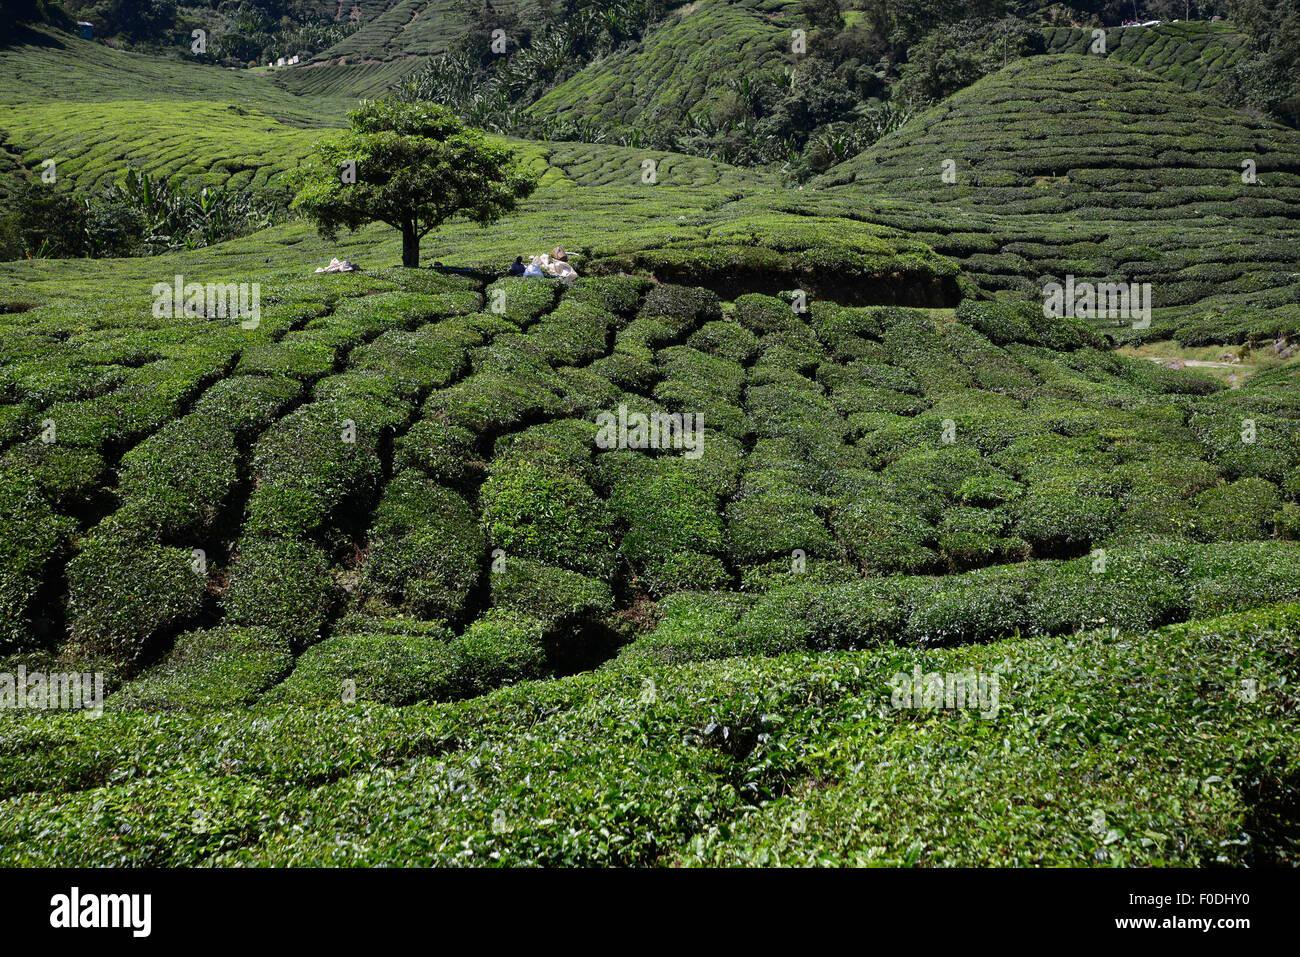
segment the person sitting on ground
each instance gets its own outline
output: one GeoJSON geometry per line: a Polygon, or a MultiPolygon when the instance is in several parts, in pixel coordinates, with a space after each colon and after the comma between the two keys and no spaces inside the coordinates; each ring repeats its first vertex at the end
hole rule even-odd
{"type": "Polygon", "coordinates": [[[521,256],[517,256],[516,258],[509,268],[508,274],[512,276],[522,276],[525,272],[525,268],[521,256]]]}

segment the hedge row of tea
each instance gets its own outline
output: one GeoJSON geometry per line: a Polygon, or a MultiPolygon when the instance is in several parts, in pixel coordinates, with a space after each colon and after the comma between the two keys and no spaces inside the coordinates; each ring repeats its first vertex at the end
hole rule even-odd
{"type": "MultiPolygon", "coordinates": [[[[1190,90],[1202,90],[1220,95],[1227,93],[1234,67],[1249,55],[1251,39],[1226,22],[1187,21],[1180,23],[1166,23],[1158,27],[1114,28],[1106,30],[1106,56],[1141,68],[1190,90]]],[[[1065,27],[1051,27],[1044,30],[1047,51],[1051,53],[1089,54],[1094,42],[1093,30],[1065,27]]]]}
{"type": "Polygon", "coordinates": [[[612,667],[648,665],[664,666],[718,658],[860,648],[891,644],[924,647],[994,641],[1011,635],[1038,636],[1068,634],[1097,627],[1132,631],[1254,607],[1272,600],[1300,600],[1300,548],[1277,548],[1268,543],[1200,543],[1154,539],[1107,547],[1102,555],[1066,561],[1031,561],[951,575],[859,579],[839,569],[820,569],[772,586],[765,593],[681,592],[669,596],[660,606],[663,617],[655,631],[625,647],[612,667]]]}
{"type": "Polygon", "coordinates": [[[1106,320],[1105,331],[1114,338],[1178,338],[1188,344],[1260,340],[1300,330],[1300,294],[1293,250],[1300,241],[1300,140],[1296,134],[1166,83],[1128,65],[1094,56],[1041,56],[1018,62],[947,99],[818,181],[822,195],[775,201],[775,206],[812,215],[847,215],[900,228],[958,262],[985,290],[1015,290],[1041,299],[1043,283],[1073,275],[1077,281],[1150,283],[1155,316],[1147,329],[1133,330],[1133,317],[1106,320]],[[889,198],[863,209],[863,192],[889,198]]]}
{"type": "Polygon", "coordinates": [[[546,158],[549,165],[557,168],[575,184],[587,187],[625,187],[634,195],[640,194],[648,199],[646,186],[651,185],[647,180],[652,176],[654,185],[662,184],[685,187],[726,186],[747,188],[778,185],[778,177],[756,170],[742,169],[699,157],[619,146],[578,142],[546,143],[546,158]]]}
{"type": "MultiPolygon", "coordinates": [[[[111,711],[93,721],[77,715],[0,716],[0,861],[7,865],[113,866],[268,865],[964,865],[1272,866],[1296,864],[1294,741],[1300,606],[1291,604],[1133,635],[1104,630],[945,649],[898,647],[596,672],[556,681],[527,682],[466,702],[425,707],[269,708],[229,711],[218,722],[203,714],[111,711]],[[956,708],[930,707],[904,684],[919,675],[982,678],[983,697],[956,708]]],[[[247,670],[269,674],[284,666],[283,651],[266,650],[247,670]]]]}

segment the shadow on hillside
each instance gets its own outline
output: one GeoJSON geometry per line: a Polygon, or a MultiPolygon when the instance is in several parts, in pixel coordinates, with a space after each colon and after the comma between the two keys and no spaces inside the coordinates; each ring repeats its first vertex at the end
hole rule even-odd
{"type": "Polygon", "coordinates": [[[62,50],[67,48],[66,44],[58,37],[49,32],[39,30],[23,25],[11,25],[0,22],[0,49],[17,46],[36,46],[62,50]]]}
{"type": "Polygon", "coordinates": [[[592,618],[584,617],[563,624],[549,632],[544,638],[548,667],[555,677],[565,677],[594,670],[615,656],[628,639],[603,621],[592,618]]]}
{"type": "Polygon", "coordinates": [[[1252,862],[1255,867],[1293,867],[1300,859],[1300,770],[1293,768],[1271,769],[1258,760],[1244,768],[1242,795],[1246,810],[1243,828],[1253,844],[1252,862]]]}
{"type": "MultiPolygon", "coordinates": [[[[657,282],[705,288],[715,293],[724,301],[732,301],[744,294],[775,295],[800,288],[813,299],[833,302],[846,306],[896,306],[914,308],[955,308],[963,297],[956,276],[934,276],[903,271],[872,275],[847,275],[833,270],[817,271],[756,269],[733,265],[717,269],[702,268],[700,262],[680,265],[658,264],[648,271],[657,282]]],[[[590,273],[594,275],[616,274],[623,271],[626,263],[615,259],[590,263],[590,273]]]]}
{"type": "Polygon", "coordinates": [[[724,301],[732,301],[748,292],[773,296],[792,289],[801,289],[814,299],[833,302],[845,306],[896,306],[914,308],[955,308],[962,298],[955,277],[935,277],[922,280],[905,276],[882,276],[848,279],[831,276],[811,277],[806,275],[769,273],[760,275],[733,274],[714,276],[655,277],[661,281],[704,287],[714,292],[724,301]]]}

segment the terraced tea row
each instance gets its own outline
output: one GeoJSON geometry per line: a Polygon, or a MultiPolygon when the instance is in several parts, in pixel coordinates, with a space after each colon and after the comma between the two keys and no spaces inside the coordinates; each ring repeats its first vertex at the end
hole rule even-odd
{"type": "MultiPolygon", "coordinates": [[[[1250,38],[1227,23],[1189,22],[1168,23],[1155,27],[1112,28],[1105,31],[1105,56],[1140,67],[1187,89],[1228,94],[1233,80],[1232,69],[1244,61],[1250,52],[1250,38]]],[[[1095,41],[1093,29],[1054,27],[1044,30],[1047,50],[1052,53],[1088,54],[1095,41]]]]}
{"type": "MultiPolygon", "coordinates": [[[[267,114],[222,102],[197,100],[72,103],[52,113],[46,104],[17,104],[7,110],[4,149],[33,176],[45,170],[45,161],[53,161],[59,184],[92,193],[121,181],[129,169],[144,171],[164,180],[178,179],[190,191],[207,185],[285,195],[289,188],[287,178],[310,152],[320,133],[285,125],[267,114]]],[[[651,199],[654,188],[751,188],[776,185],[775,177],[681,154],[574,143],[548,144],[511,140],[522,161],[538,170],[543,187],[604,187],[609,199],[635,203],[651,199]]],[[[553,195],[552,200],[572,197],[566,192],[553,195]]]]}
{"type": "Polygon", "coordinates": [[[1176,337],[1189,344],[1260,339],[1300,330],[1294,249],[1300,240],[1300,141],[1295,134],[1166,84],[1124,65],[1094,57],[1036,57],[1011,66],[954,96],[822,179],[823,198],[776,205],[813,214],[836,213],[901,228],[958,262],[986,289],[1019,291],[1042,302],[1043,282],[1072,275],[1081,280],[1150,283],[1156,314],[1149,326],[1133,332],[1112,323],[1106,334],[1122,339],[1176,337]]]}
{"type": "Polygon", "coordinates": [[[757,170],[745,170],[701,158],[659,151],[573,142],[575,143],[546,143],[547,161],[575,183],[585,187],[624,187],[644,193],[644,186],[660,184],[683,187],[729,186],[742,188],[775,187],[780,182],[777,176],[757,170]]]}
{"type": "Polygon", "coordinates": [[[5,124],[11,144],[29,170],[42,170],[44,162],[53,160],[59,180],[84,191],[99,191],[121,181],[129,168],[166,180],[180,178],[191,191],[204,186],[225,186],[233,190],[250,189],[263,192],[272,187],[287,192],[285,178],[309,153],[320,133],[289,127],[266,115],[219,102],[197,101],[114,102],[66,105],[53,120],[47,106],[35,104],[7,107],[5,124]]]}

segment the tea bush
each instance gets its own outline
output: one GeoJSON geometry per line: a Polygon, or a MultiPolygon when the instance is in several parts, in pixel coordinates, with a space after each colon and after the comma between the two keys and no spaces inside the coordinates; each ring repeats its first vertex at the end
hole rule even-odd
{"type": "Polygon", "coordinates": [[[430,419],[422,419],[414,424],[398,441],[394,460],[402,467],[418,469],[434,481],[450,487],[465,489],[478,483],[483,473],[483,464],[477,457],[475,436],[469,430],[430,419]]]}
{"type": "Polygon", "coordinates": [[[364,500],[375,493],[383,470],[377,449],[385,430],[393,425],[387,409],[375,403],[362,401],[326,401],[309,404],[280,420],[260,439],[253,453],[252,470],[256,486],[249,502],[248,532],[300,535],[315,533],[349,500],[364,500]]]}
{"type": "Polygon", "coordinates": [[[34,601],[47,574],[47,568],[66,546],[75,526],[71,521],[55,513],[35,483],[5,468],[0,486],[0,522],[6,530],[0,541],[0,650],[25,650],[34,643],[31,629],[34,601]]]}
{"type": "Polygon", "coordinates": [[[387,485],[377,507],[368,536],[370,547],[364,568],[363,593],[393,606],[400,611],[422,619],[460,620],[470,593],[480,579],[486,548],[472,507],[457,493],[432,482],[413,470],[404,470],[387,485]]]}
{"type": "Polygon", "coordinates": [[[598,580],[570,571],[521,558],[505,558],[503,570],[493,572],[490,580],[492,609],[496,611],[517,616],[530,616],[543,623],[547,630],[564,629],[588,619],[598,619],[614,612],[614,597],[608,586],[598,580]]]}
{"type": "Polygon", "coordinates": [[[491,544],[502,548],[508,553],[602,577],[612,572],[613,544],[607,507],[581,478],[563,471],[545,468],[531,462],[516,460],[492,469],[480,492],[481,522],[491,544]]]}
{"type": "Polygon", "coordinates": [[[240,543],[232,564],[229,585],[221,600],[227,621],[237,625],[269,628],[288,641],[297,652],[320,639],[337,600],[336,587],[327,557],[319,548],[307,542],[290,538],[264,539],[245,537],[240,543]]]}
{"type": "Polygon", "coordinates": [[[297,706],[350,705],[356,702],[376,702],[398,706],[411,704],[417,701],[450,697],[455,686],[456,658],[447,634],[396,634],[343,633],[333,635],[309,648],[300,656],[287,680],[262,696],[263,704],[297,706]]]}
{"type": "Polygon", "coordinates": [[[235,434],[215,420],[196,414],[164,427],[123,456],[119,473],[119,495],[123,505],[112,522],[169,541],[181,540],[188,534],[203,534],[210,529],[238,486],[235,434]]]}
{"type": "Polygon", "coordinates": [[[105,703],[107,709],[138,709],[155,711],[216,709],[227,710],[250,705],[264,691],[289,673],[294,662],[289,642],[269,628],[222,627],[188,632],[179,636],[166,658],[110,696],[105,703]]]}
{"type": "Polygon", "coordinates": [[[69,637],[92,653],[105,656],[124,670],[133,669],[162,640],[192,621],[201,610],[207,580],[193,568],[191,551],[106,532],[88,536],[67,566],[69,637]]]}
{"type": "Polygon", "coordinates": [[[1273,483],[1261,478],[1244,478],[1229,484],[1205,490],[1198,495],[1195,501],[1195,526],[1202,535],[1212,540],[1235,540],[1264,538],[1271,534],[1274,514],[1280,504],[1278,489],[1273,483]]]}

